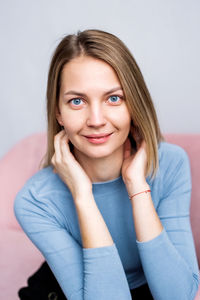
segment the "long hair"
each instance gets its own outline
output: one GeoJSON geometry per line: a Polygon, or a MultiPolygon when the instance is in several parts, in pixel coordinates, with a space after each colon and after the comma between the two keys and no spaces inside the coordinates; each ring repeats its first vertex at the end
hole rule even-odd
{"type": "MultiPolygon", "coordinates": [[[[76,34],[68,35],[63,38],[56,48],[51,61],[48,75],[47,90],[47,116],[48,124],[47,147],[47,151],[44,162],[43,167],[51,165],[51,159],[54,153],[54,136],[62,129],[56,118],[56,108],[58,104],[61,82],[62,71],[64,66],[73,59],[82,55],[89,56],[103,61],[109,64],[117,74],[122,87],[129,112],[132,120],[132,124],[140,139],[145,140],[147,147],[147,168],[146,175],[155,176],[159,165],[158,154],[158,143],[163,140],[153,103],[141,72],[134,58],[129,50],[121,40],[114,35],[104,31],[91,29],[91,30],[80,31],[76,34]]],[[[129,137],[132,137],[130,132],[129,137]]]]}

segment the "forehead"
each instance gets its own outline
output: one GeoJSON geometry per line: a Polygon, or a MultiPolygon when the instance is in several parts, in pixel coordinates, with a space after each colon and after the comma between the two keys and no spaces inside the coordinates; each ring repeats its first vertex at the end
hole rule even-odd
{"type": "Polygon", "coordinates": [[[61,81],[61,87],[65,88],[70,86],[70,88],[74,87],[84,88],[101,86],[103,85],[105,90],[106,87],[110,88],[111,85],[117,85],[121,86],[120,82],[116,73],[114,69],[107,63],[102,60],[91,57],[86,56],[82,56],[71,60],[70,62],[65,65],[62,72],[61,81]]]}

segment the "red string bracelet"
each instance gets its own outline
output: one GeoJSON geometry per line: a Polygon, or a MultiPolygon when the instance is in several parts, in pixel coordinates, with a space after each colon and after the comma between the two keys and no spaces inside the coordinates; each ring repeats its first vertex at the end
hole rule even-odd
{"type": "Polygon", "coordinates": [[[149,189],[132,195],[130,196],[129,194],[129,198],[130,200],[137,195],[144,193],[147,193],[152,191],[149,189]]]}

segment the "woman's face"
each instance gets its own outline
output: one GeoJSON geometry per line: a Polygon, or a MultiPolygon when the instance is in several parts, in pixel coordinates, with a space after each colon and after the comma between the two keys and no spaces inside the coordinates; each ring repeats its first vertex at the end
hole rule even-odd
{"type": "Polygon", "coordinates": [[[123,145],[129,133],[131,119],[123,95],[122,87],[116,74],[110,65],[101,60],[86,56],[82,56],[72,60],[64,66],[62,74],[59,101],[59,109],[57,112],[57,120],[64,127],[69,139],[74,146],[76,155],[86,156],[92,158],[101,158],[110,156],[123,151],[123,145]]]}

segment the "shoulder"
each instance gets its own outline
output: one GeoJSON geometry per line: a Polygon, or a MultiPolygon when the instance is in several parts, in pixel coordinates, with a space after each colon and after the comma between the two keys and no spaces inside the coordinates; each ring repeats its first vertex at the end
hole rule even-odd
{"type": "Polygon", "coordinates": [[[175,173],[176,173],[181,169],[187,170],[187,173],[190,169],[190,164],[188,155],[186,151],[181,147],[177,145],[165,142],[161,142],[159,145],[158,149],[159,157],[159,173],[162,174],[166,174],[167,171],[168,176],[170,176],[175,173]]]}
{"type": "Polygon", "coordinates": [[[181,147],[177,145],[165,142],[161,142],[158,147],[159,157],[159,168],[155,180],[158,184],[162,186],[164,191],[180,187],[183,189],[184,185],[187,190],[191,188],[191,183],[190,164],[188,155],[186,151],[181,147]]]}
{"type": "Polygon", "coordinates": [[[27,191],[32,191],[32,193],[34,193],[38,195],[43,195],[50,192],[57,190],[61,190],[65,189],[66,191],[66,186],[62,181],[58,175],[59,174],[54,173],[52,167],[50,166],[39,171],[35,174],[29,179],[27,181],[24,186],[20,192],[23,193],[27,191]]]}
{"type": "Polygon", "coordinates": [[[159,158],[159,162],[163,164],[166,163],[168,163],[172,161],[174,162],[177,161],[188,160],[188,156],[185,150],[181,147],[177,145],[166,142],[161,142],[158,147],[159,158]]]}
{"type": "MultiPolygon", "coordinates": [[[[52,167],[48,167],[39,171],[30,178],[21,189],[16,196],[14,203],[14,208],[16,216],[19,214],[22,214],[22,212],[30,210],[32,212],[41,210],[46,211],[54,210],[57,203],[62,201],[62,199],[65,199],[71,195],[67,187],[63,182],[58,175],[54,173],[52,167]]],[[[62,207],[62,205],[59,206],[62,207]]]]}

